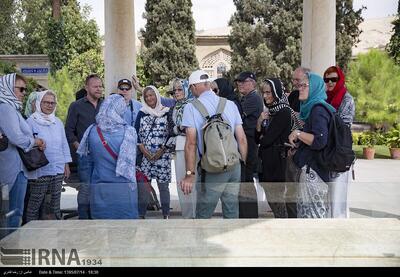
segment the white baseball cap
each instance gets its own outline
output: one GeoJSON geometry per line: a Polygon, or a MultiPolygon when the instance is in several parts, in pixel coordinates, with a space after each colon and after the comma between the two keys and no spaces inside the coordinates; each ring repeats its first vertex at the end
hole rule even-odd
{"type": "Polygon", "coordinates": [[[208,82],[210,81],[209,75],[204,71],[202,70],[197,70],[193,72],[192,72],[189,78],[189,85],[201,83],[208,82]]]}

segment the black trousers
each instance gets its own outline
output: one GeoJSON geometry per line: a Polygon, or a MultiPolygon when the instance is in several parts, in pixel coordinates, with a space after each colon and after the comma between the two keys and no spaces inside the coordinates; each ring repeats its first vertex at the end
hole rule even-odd
{"type": "Polygon", "coordinates": [[[258,218],[258,208],[257,193],[255,188],[253,179],[254,175],[257,171],[258,165],[258,148],[253,137],[247,136],[248,149],[248,153],[246,161],[246,165],[242,164],[241,167],[241,183],[239,195],[239,218],[258,218]]]}

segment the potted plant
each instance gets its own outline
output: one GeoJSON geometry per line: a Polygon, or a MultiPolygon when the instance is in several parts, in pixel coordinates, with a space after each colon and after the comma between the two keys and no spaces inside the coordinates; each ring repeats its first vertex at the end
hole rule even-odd
{"type": "Polygon", "coordinates": [[[400,159],[400,128],[395,128],[397,129],[393,129],[386,134],[386,144],[389,148],[392,160],[393,159],[400,159]]]}
{"type": "Polygon", "coordinates": [[[377,138],[375,133],[373,132],[365,132],[361,134],[359,140],[361,145],[363,145],[363,157],[366,159],[370,160],[374,159],[375,152],[375,148],[374,147],[376,143],[377,138]]]}

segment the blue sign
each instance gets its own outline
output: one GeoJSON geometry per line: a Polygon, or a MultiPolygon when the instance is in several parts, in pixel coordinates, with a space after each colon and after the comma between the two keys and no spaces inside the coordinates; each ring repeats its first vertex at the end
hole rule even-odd
{"type": "Polygon", "coordinates": [[[22,74],[33,75],[37,74],[38,75],[47,75],[49,72],[49,68],[45,67],[46,68],[21,68],[21,72],[22,74]]]}

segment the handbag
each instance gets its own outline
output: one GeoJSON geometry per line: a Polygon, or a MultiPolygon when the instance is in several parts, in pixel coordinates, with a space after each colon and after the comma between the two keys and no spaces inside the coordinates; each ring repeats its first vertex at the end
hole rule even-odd
{"type": "Polygon", "coordinates": [[[27,169],[28,171],[32,171],[42,167],[50,163],[45,155],[44,151],[40,150],[37,146],[33,147],[30,151],[26,152],[21,148],[17,147],[18,152],[23,163],[27,169]]]}
{"type": "Polygon", "coordinates": [[[5,135],[0,133],[0,152],[3,151],[5,151],[8,147],[8,137],[5,135]]]}

